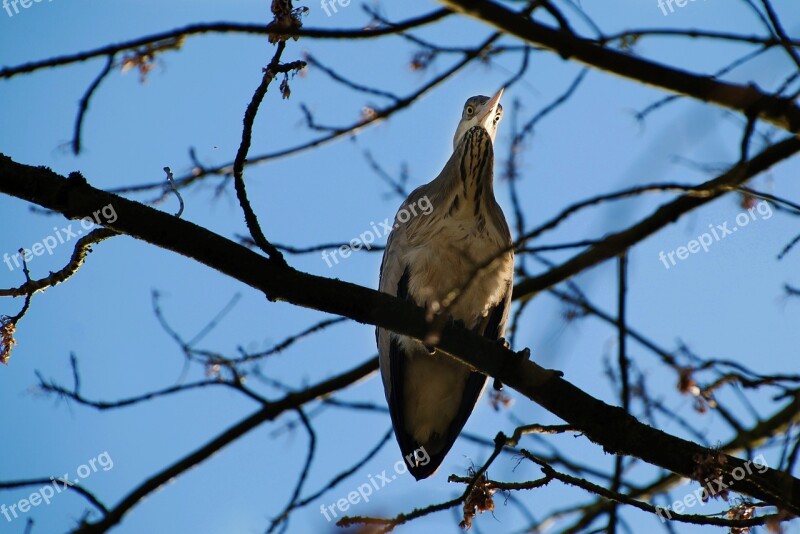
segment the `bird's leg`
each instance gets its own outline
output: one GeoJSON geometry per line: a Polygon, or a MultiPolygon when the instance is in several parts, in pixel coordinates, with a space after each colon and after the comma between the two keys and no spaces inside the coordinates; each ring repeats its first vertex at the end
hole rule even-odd
{"type": "MultiPolygon", "coordinates": [[[[441,332],[445,324],[449,322],[452,326],[463,328],[467,328],[467,323],[466,323],[460,319],[453,319],[453,316],[441,313],[433,319],[433,324],[438,328],[438,332],[441,332]]],[[[430,334],[422,345],[428,350],[428,354],[432,354],[437,350],[430,341],[439,342],[439,337],[434,338],[430,334]]]]}
{"type": "MultiPolygon", "coordinates": [[[[513,353],[518,357],[525,360],[529,360],[531,355],[530,349],[526,347],[523,350],[513,353]]],[[[510,344],[505,338],[501,337],[496,340],[496,342],[505,348],[510,350],[510,344]]],[[[503,385],[501,381],[496,377],[493,384],[494,391],[502,391],[503,385]]]]}
{"type": "Polygon", "coordinates": [[[438,315],[434,320],[428,333],[424,339],[422,344],[429,354],[432,355],[435,353],[435,345],[438,344],[441,338],[441,333],[444,322],[438,315]]]}
{"type": "Polygon", "coordinates": [[[438,300],[425,304],[426,312],[426,320],[430,325],[429,331],[423,341],[423,345],[430,355],[435,354],[435,346],[440,340],[442,331],[449,318],[449,314],[445,313],[441,310],[441,306],[438,300]]]}

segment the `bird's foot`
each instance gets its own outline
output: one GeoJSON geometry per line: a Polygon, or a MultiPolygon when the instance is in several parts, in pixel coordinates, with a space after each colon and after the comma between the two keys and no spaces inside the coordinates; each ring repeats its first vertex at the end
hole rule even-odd
{"type": "Polygon", "coordinates": [[[434,354],[435,350],[434,346],[439,343],[444,328],[450,318],[449,314],[442,311],[439,303],[435,301],[426,305],[426,320],[430,325],[429,331],[423,340],[424,345],[429,354],[434,354]]]}
{"type": "Polygon", "coordinates": [[[453,325],[466,329],[467,327],[465,321],[458,319],[453,319],[450,315],[442,313],[431,315],[430,320],[432,327],[422,344],[431,356],[436,352],[435,346],[439,341],[441,336],[441,332],[443,328],[448,321],[453,325]]]}
{"type": "MultiPolygon", "coordinates": [[[[527,347],[518,352],[514,352],[515,356],[523,360],[530,360],[531,350],[527,347]]],[[[499,379],[495,378],[493,385],[494,391],[503,391],[503,384],[499,379]]],[[[508,341],[504,338],[499,338],[496,342],[506,347],[504,348],[510,349],[510,345],[508,341]]]]}

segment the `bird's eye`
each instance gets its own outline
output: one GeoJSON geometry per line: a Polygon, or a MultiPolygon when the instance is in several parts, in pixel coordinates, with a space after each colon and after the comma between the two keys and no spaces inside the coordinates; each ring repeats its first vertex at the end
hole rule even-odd
{"type": "Polygon", "coordinates": [[[472,115],[474,112],[474,107],[471,105],[469,105],[465,108],[467,115],[472,115]]]}
{"type": "Polygon", "coordinates": [[[495,125],[498,124],[501,118],[502,117],[498,114],[496,114],[493,121],[495,125]]]}

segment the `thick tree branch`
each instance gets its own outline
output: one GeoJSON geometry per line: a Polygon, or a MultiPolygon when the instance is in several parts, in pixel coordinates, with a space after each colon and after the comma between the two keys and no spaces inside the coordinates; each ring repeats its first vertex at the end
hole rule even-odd
{"type": "MultiPolygon", "coordinates": [[[[342,281],[315,276],[276,264],[238,244],[192,223],[92,187],[76,172],[66,179],[48,169],[22,165],[0,154],[0,191],[73,218],[83,217],[104,206],[113,205],[118,216],[111,229],[191,258],[263,292],[271,299],[347,317],[360,322],[379,326],[418,339],[425,339],[430,329],[424,310],[392,296],[342,281]]],[[[698,470],[694,458],[713,454],[710,450],[643,424],[619,408],[605,404],[549,371],[509,350],[456,324],[445,324],[437,349],[505,383],[573,426],[608,452],[633,456],[688,478],[698,470]]],[[[770,469],[737,482],[736,491],[772,504],[796,515],[800,514],[800,481],[782,472],[770,469]]],[[[742,460],[722,455],[726,462],[718,467],[726,473],[746,465],[742,460]]],[[[146,494],[174,475],[166,472],[162,478],[148,480],[146,494]]],[[[770,149],[783,154],[791,140],[770,149]]],[[[142,495],[135,494],[125,498],[138,500],[142,495]]]]}

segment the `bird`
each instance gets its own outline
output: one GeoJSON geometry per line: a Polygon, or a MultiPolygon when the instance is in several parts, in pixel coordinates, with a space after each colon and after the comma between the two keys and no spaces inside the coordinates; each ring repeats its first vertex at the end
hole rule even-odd
{"type": "MultiPolygon", "coordinates": [[[[384,252],[380,270],[379,291],[410,301],[430,312],[447,312],[448,318],[485,337],[503,343],[512,295],[514,256],[512,239],[503,211],[495,199],[493,186],[494,142],[503,112],[500,90],[494,97],[474,96],[466,100],[453,140],[453,153],[436,178],[414,190],[400,206],[384,252]],[[433,208],[418,214],[415,208],[424,201],[433,208]]],[[[376,334],[382,380],[396,439],[412,475],[418,480],[428,478],[436,472],[466,423],[486,385],[487,376],[438,351],[430,344],[377,327],[376,334]]]]}

